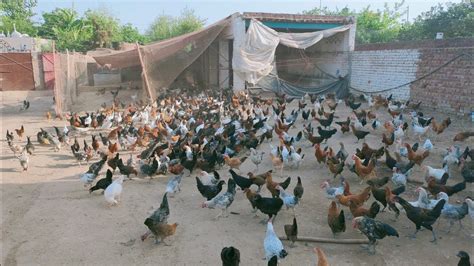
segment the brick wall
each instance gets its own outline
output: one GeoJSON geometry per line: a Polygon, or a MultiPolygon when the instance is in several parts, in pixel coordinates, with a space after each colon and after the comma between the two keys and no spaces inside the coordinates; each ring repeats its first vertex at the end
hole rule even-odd
{"type": "Polygon", "coordinates": [[[430,72],[457,56],[464,53],[470,55],[461,57],[427,78],[415,83],[411,87],[411,92],[412,100],[416,102],[422,101],[422,106],[432,108],[454,114],[466,115],[474,110],[474,47],[470,48],[453,48],[431,49],[420,49],[420,60],[417,71],[417,77],[420,77],[430,72]]]}
{"type": "MultiPolygon", "coordinates": [[[[397,86],[411,81],[416,79],[417,67],[420,54],[418,50],[414,49],[402,49],[400,50],[380,50],[358,51],[354,51],[352,55],[351,70],[351,86],[357,89],[368,92],[373,92],[397,86]]],[[[395,99],[408,100],[410,96],[410,86],[405,86],[392,91],[388,91],[380,94],[387,96],[391,93],[395,99]]]]}
{"type": "Polygon", "coordinates": [[[446,113],[466,115],[474,110],[474,39],[454,39],[452,40],[439,40],[404,43],[397,43],[375,44],[359,46],[352,54],[351,65],[351,86],[364,91],[370,92],[397,86],[417,79],[436,69],[458,55],[463,53],[469,55],[461,57],[435,73],[421,80],[401,88],[383,93],[384,95],[393,94],[394,98],[405,100],[410,99],[415,102],[422,101],[422,107],[433,108],[446,113]]]}

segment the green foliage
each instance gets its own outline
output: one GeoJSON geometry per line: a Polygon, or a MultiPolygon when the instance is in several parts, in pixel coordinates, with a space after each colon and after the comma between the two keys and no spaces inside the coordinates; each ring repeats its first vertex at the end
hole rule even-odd
{"type": "Polygon", "coordinates": [[[89,10],[85,12],[84,17],[85,22],[91,27],[92,31],[92,37],[91,42],[92,48],[100,47],[101,48],[112,48],[112,42],[121,42],[120,27],[119,20],[115,18],[111,15],[105,11],[101,10],[89,10]]]}
{"type": "Polygon", "coordinates": [[[405,40],[435,39],[434,38],[437,32],[444,32],[444,38],[465,37],[474,37],[474,4],[472,3],[447,3],[446,7],[440,4],[431,8],[430,11],[425,12],[418,16],[412,24],[405,25],[400,31],[399,40],[405,40]]]}
{"type": "Polygon", "coordinates": [[[152,41],[158,41],[171,38],[177,36],[201,29],[205,25],[205,20],[195,15],[194,10],[188,9],[184,9],[179,17],[174,17],[163,15],[158,16],[150,26],[147,32],[148,38],[152,41]]]}
{"type": "Polygon", "coordinates": [[[51,12],[45,13],[43,15],[44,22],[39,29],[39,33],[42,37],[56,40],[56,49],[62,51],[66,50],[66,49],[78,51],[86,51],[89,47],[92,36],[92,28],[86,21],[79,17],[77,12],[71,9],[65,8],[57,8],[51,12]]]}
{"type": "Polygon", "coordinates": [[[31,36],[36,36],[37,30],[33,22],[32,21],[32,17],[36,14],[32,11],[37,4],[37,0],[2,0],[0,3],[0,31],[2,31],[6,34],[8,32],[12,32],[15,24],[17,32],[25,33],[31,36]]]}
{"type": "Polygon", "coordinates": [[[370,10],[370,5],[358,12],[345,7],[342,9],[330,10],[326,7],[320,9],[316,8],[307,11],[303,11],[304,14],[322,15],[341,16],[354,16],[357,20],[356,43],[363,43],[386,42],[396,39],[401,28],[400,18],[405,13],[401,11],[404,1],[399,3],[395,3],[393,9],[386,3],[383,10],[370,10]]]}
{"type": "Polygon", "coordinates": [[[129,43],[133,43],[138,42],[143,45],[147,40],[146,36],[143,35],[139,33],[138,29],[131,24],[132,23],[128,23],[126,24],[121,26],[120,29],[120,37],[121,41],[129,43]]]}

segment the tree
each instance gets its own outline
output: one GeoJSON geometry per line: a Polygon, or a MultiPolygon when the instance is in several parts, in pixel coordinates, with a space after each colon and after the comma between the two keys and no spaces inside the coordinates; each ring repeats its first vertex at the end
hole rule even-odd
{"type": "Polygon", "coordinates": [[[120,27],[119,20],[115,18],[107,12],[103,10],[87,10],[84,15],[84,19],[88,25],[92,28],[92,37],[91,42],[92,48],[100,47],[102,48],[104,47],[111,48],[113,42],[121,42],[120,27]]]}
{"type": "Polygon", "coordinates": [[[356,43],[364,43],[385,42],[395,40],[402,26],[400,19],[404,13],[401,9],[404,4],[404,0],[399,3],[395,3],[393,9],[386,3],[383,10],[371,10],[370,6],[365,7],[360,11],[350,10],[347,6],[342,9],[330,10],[326,7],[322,8],[316,8],[307,11],[303,11],[303,14],[341,16],[354,16],[357,20],[356,43]]]}
{"type": "Polygon", "coordinates": [[[121,26],[120,31],[120,37],[121,41],[131,43],[139,42],[140,44],[144,44],[147,40],[145,36],[139,33],[138,29],[131,24],[132,23],[128,23],[126,24],[121,26]]]}
{"type": "Polygon", "coordinates": [[[32,18],[35,14],[32,9],[37,6],[37,0],[2,0],[0,3],[0,30],[6,33],[13,31],[15,25],[17,31],[32,36],[36,36],[37,30],[33,22],[32,23],[32,18]]]}
{"type": "Polygon", "coordinates": [[[39,29],[40,36],[56,40],[56,46],[57,50],[63,51],[67,49],[79,51],[86,51],[89,47],[92,34],[91,27],[83,19],[79,17],[77,12],[72,9],[64,8],[57,8],[51,12],[45,13],[43,15],[44,22],[39,29]]]}
{"type": "Polygon", "coordinates": [[[171,38],[177,36],[198,30],[202,28],[205,24],[205,20],[195,15],[194,10],[188,9],[184,9],[179,17],[173,17],[165,15],[161,15],[156,18],[147,31],[148,38],[152,41],[158,41],[171,38]]]}
{"type": "Polygon", "coordinates": [[[399,37],[400,40],[409,40],[432,39],[434,38],[437,32],[444,32],[444,38],[463,37],[470,37],[474,36],[474,4],[472,3],[447,3],[445,8],[441,3],[433,7],[428,11],[423,13],[416,18],[412,24],[407,24],[401,29],[399,37]]]}

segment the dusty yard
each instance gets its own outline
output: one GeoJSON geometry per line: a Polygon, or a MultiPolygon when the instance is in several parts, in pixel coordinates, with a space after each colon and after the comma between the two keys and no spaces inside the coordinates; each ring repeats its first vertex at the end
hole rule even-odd
{"type": "MultiPolygon", "coordinates": [[[[14,97],[9,91],[9,97],[2,99],[1,141],[2,145],[1,221],[1,249],[2,265],[63,265],[67,264],[108,265],[154,264],[159,265],[220,265],[220,251],[225,246],[234,246],[240,250],[242,265],[265,265],[263,243],[266,227],[258,222],[265,216],[255,218],[249,203],[240,190],[229,210],[236,213],[217,221],[213,220],[218,211],[200,208],[203,198],[196,189],[194,175],[183,178],[182,191],[169,200],[171,212],[168,222],[179,222],[176,235],[168,240],[173,246],[155,245],[151,237],[143,243],[139,238],[146,230],[144,220],[160,203],[169,177],[155,177],[153,181],[137,178],[124,182],[122,200],[118,206],[109,208],[100,192],[89,193],[79,181],[79,175],[88,169],[87,165],[78,166],[67,146],[57,153],[50,147],[39,146],[36,141],[36,134],[40,127],[52,132],[52,125],[64,126],[66,122],[57,120],[48,122],[44,115],[52,103],[51,97],[30,98],[31,108],[24,112],[19,112],[21,97],[14,97]],[[30,169],[26,172],[21,172],[19,163],[5,143],[6,129],[20,128],[21,124],[25,126],[26,136],[31,136],[36,148],[36,154],[30,158],[30,169]]],[[[466,231],[458,231],[458,225],[448,234],[439,230],[448,228],[445,220],[436,226],[439,238],[437,245],[430,243],[431,233],[425,230],[419,233],[417,239],[412,240],[405,236],[416,229],[403,212],[397,222],[392,221],[394,214],[388,211],[380,214],[377,218],[392,225],[400,234],[400,238],[391,237],[378,242],[376,255],[370,256],[357,245],[323,244],[298,242],[296,247],[291,248],[284,242],[290,256],[280,261],[281,265],[314,265],[317,260],[311,249],[316,245],[323,249],[332,265],[456,265],[458,261],[456,254],[460,249],[474,255],[472,236],[474,232],[471,218],[467,216],[463,221],[466,231]]],[[[305,192],[301,203],[296,210],[300,236],[332,237],[327,221],[327,209],[330,203],[319,186],[322,181],[333,177],[327,168],[316,163],[313,149],[307,140],[303,140],[295,145],[304,149],[305,158],[300,170],[285,170],[283,175],[293,177],[289,187],[291,192],[296,182],[296,176],[301,176],[305,192]]],[[[452,117],[453,123],[442,135],[431,138],[435,146],[433,152],[425,162],[433,167],[441,167],[441,154],[452,142],[453,135],[463,129],[474,128],[470,121],[452,117]]],[[[338,151],[338,142],[343,141],[351,155],[360,144],[355,144],[355,138],[350,132],[343,135],[339,132],[327,143],[338,151]]],[[[282,210],[275,221],[275,229],[279,235],[284,235],[283,226],[292,222],[292,211],[282,210]]],[[[357,176],[346,169],[343,174],[351,186],[351,190],[357,192],[363,188],[357,176]]],[[[381,131],[367,136],[367,142],[372,147],[380,147],[381,131]]],[[[348,230],[338,238],[366,238],[351,227],[348,220],[348,230]]],[[[451,197],[450,204],[472,194],[472,185],[468,184],[467,189],[451,197]]],[[[414,200],[416,184],[409,184],[403,198],[414,200]]],[[[448,184],[452,185],[462,179],[457,169],[452,169],[452,175],[448,184]]],[[[341,104],[336,111],[337,117],[346,118],[349,110],[341,104]]],[[[255,166],[248,159],[241,168],[243,173],[254,170],[255,166]]],[[[383,164],[379,163],[377,170],[378,175],[392,175],[383,164]]],[[[272,168],[268,155],[260,167],[260,171],[272,168]]],[[[422,170],[416,165],[412,178],[422,180],[422,170]]],[[[219,172],[226,180],[229,176],[228,169],[225,165],[219,172]]],[[[301,118],[291,133],[296,134],[303,125],[301,118]]],[[[90,132],[79,136],[80,144],[85,137],[90,144],[90,132]]],[[[474,138],[459,145],[474,147],[474,138]]],[[[434,114],[426,110],[425,114],[444,119],[444,114],[434,114]]],[[[378,113],[384,121],[389,116],[382,109],[378,113]]],[[[265,143],[260,147],[269,154],[269,145],[265,143]]],[[[407,141],[413,145],[415,139],[411,138],[407,141]]],[[[268,191],[264,188],[261,193],[268,195],[268,191]]],[[[121,152],[128,159],[128,152],[121,152]]],[[[99,178],[105,175],[105,167],[99,178]]],[[[283,180],[276,175],[276,181],[283,180]]]]}

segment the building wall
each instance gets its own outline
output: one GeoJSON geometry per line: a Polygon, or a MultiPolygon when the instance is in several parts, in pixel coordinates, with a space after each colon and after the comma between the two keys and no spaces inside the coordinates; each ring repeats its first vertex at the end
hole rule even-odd
{"type": "MultiPolygon", "coordinates": [[[[393,90],[382,93],[384,95],[393,94],[394,98],[404,100],[410,99],[414,102],[422,101],[422,107],[432,108],[447,113],[465,115],[474,110],[474,39],[452,39],[448,40],[438,40],[402,43],[373,44],[360,46],[352,53],[350,66],[351,72],[351,87],[368,92],[372,92],[397,86],[402,84],[420,79],[412,84],[393,90]],[[449,64],[441,68],[436,72],[424,78],[424,76],[461,54],[463,55],[449,64]]],[[[352,92],[361,93],[356,91],[352,92]]]]}
{"type": "Polygon", "coordinates": [[[430,49],[424,49],[420,50],[420,63],[418,64],[417,77],[423,76],[453,58],[463,53],[468,54],[472,57],[463,56],[422,81],[415,83],[411,86],[411,95],[414,102],[422,101],[423,105],[449,113],[464,115],[469,114],[474,110],[474,47],[469,48],[452,48],[430,49]]]}
{"type": "MultiPolygon", "coordinates": [[[[397,86],[411,81],[416,79],[417,66],[419,61],[420,54],[418,50],[414,49],[402,49],[400,50],[388,50],[356,51],[352,53],[351,80],[351,86],[362,91],[371,92],[377,91],[397,86]]],[[[392,93],[395,99],[406,100],[410,99],[410,86],[408,85],[395,90],[381,93],[381,94],[387,96],[392,93]]]]}

